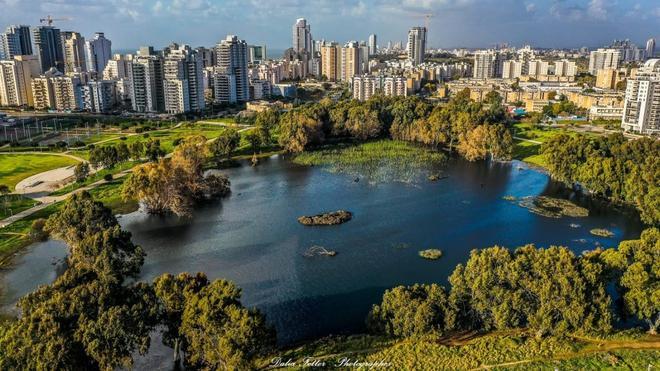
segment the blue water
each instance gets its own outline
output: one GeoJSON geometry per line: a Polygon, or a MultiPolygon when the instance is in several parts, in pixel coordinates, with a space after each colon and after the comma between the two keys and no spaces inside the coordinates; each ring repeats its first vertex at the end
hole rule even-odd
{"type": "MultiPolygon", "coordinates": [[[[564,245],[579,253],[600,244],[606,247],[616,246],[621,239],[638,238],[641,226],[634,216],[628,216],[609,208],[590,205],[590,217],[553,219],[534,214],[510,201],[502,200],[503,196],[559,195],[561,190],[544,174],[518,162],[488,164],[451,160],[444,172],[448,177],[437,182],[421,181],[415,184],[355,182],[353,176],[331,173],[317,167],[300,167],[276,156],[253,168],[247,165],[225,171],[232,181],[232,195],[224,200],[203,205],[191,220],[153,216],[138,212],[120,218],[123,227],[131,231],[135,242],[142,245],[147,254],[141,277],[147,281],[164,272],[203,271],[211,277],[232,279],[243,289],[243,304],[260,308],[275,326],[281,344],[333,334],[363,330],[365,317],[372,304],[379,302],[384,290],[395,285],[436,282],[444,284],[456,265],[466,261],[472,249],[500,245],[510,247],[533,243],[539,246],[564,245]],[[296,221],[299,216],[346,208],[354,213],[353,221],[337,226],[307,228],[296,221]],[[315,244],[339,252],[336,257],[305,258],[302,253],[315,244]],[[430,261],[418,257],[418,250],[440,248],[444,254],[440,260],[430,261]],[[600,238],[590,235],[589,229],[605,227],[615,232],[614,238],[600,238]],[[580,228],[571,228],[570,223],[580,224],[580,228]],[[405,243],[409,248],[396,248],[405,243]]],[[[0,276],[4,294],[0,299],[2,309],[10,311],[17,298],[42,283],[50,282],[62,268],[65,249],[61,243],[51,241],[34,246],[16,259],[14,267],[0,276]]]]}

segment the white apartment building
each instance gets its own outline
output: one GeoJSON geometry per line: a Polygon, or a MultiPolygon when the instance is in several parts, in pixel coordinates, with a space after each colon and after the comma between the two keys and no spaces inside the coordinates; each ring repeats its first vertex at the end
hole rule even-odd
{"type": "Polygon", "coordinates": [[[101,113],[110,111],[118,102],[118,98],[116,81],[110,81],[106,80],[104,81],[90,81],[82,87],[83,97],[83,109],[84,109],[90,112],[101,113]]]}
{"type": "Polygon", "coordinates": [[[554,74],[557,76],[568,77],[574,77],[577,73],[577,67],[575,61],[571,61],[567,59],[563,59],[554,62],[555,70],[554,74]]]}
{"type": "Polygon", "coordinates": [[[83,72],[87,70],[86,66],[85,47],[85,39],[77,32],[72,32],[69,31],[65,32],[61,32],[62,44],[64,55],[64,65],[65,73],[79,72],[83,72]]]}
{"type": "Polygon", "coordinates": [[[410,29],[408,34],[407,51],[408,60],[412,61],[413,65],[417,65],[424,62],[424,58],[426,47],[427,35],[427,31],[426,27],[414,27],[410,29]]]}
{"type": "Polygon", "coordinates": [[[365,75],[366,76],[354,76],[352,85],[353,91],[353,98],[361,101],[365,101],[369,99],[376,94],[377,89],[380,89],[378,77],[365,75]]]}
{"type": "Polygon", "coordinates": [[[605,49],[601,48],[597,50],[590,53],[589,65],[588,69],[589,73],[593,75],[597,75],[598,70],[605,69],[617,69],[622,58],[620,50],[614,49],[605,49]]]}
{"type": "Polygon", "coordinates": [[[111,45],[111,41],[105,38],[103,32],[97,32],[92,39],[86,42],[86,62],[88,71],[102,73],[107,63],[112,58],[111,45]]]}
{"type": "Polygon", "coordinates": [[[650,59],[639,69],[636,77],[628,79],[625,97],[622,122],[621,123],[622,128],[626,131],[631,131],[646,134],[660,134],[660,59],[650,59]]]}
{"type": "Polygon", "coordinates": [[[521,77],[523,74],[523,68],[524,62],[517,60],[508,60],[503,63],[502,78],[507,79],[512,79],[521,77]]]}
{"type": "Polygon", "coordinates": [[[528,64],[528,73],[526,73],[530,76],[541,76],[548,75],[549,73],[549,64],[547,61],[539,60],[531,60],[528,64]]]}
{"type": "Polygon", "coordinates": [[[473,78],[478,79],[485,79],[502,77],[503,60],[502,59],[500,53],[495,50],[481,50],[475,52],[474,57],[473,78]]]}
{"type": "Polygon", "coordinates": [[[407,96],[407,80],[403,77],[386,77],[383,83],[383,92],[385,96],[407,96]]]}
{"type": "Polygon", "coordinates": [[[11,60],[6,60],[0,61],[0,106],[33,106],[34,102],[31,85],[31,78],[39,76],[40,66],[37,56],[25,55],[23,56],[16,56],[11,60]]]}

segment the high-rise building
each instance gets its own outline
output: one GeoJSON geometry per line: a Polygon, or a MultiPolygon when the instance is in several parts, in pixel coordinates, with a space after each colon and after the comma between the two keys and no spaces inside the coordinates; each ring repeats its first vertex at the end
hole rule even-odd
{"type": "Polygon", "coordinates": [[[83,109],[83,101],[81,81],[77,76],[56,76],[51,78],[54,93],[55,103],[55,109],[59,111],[73,111],[83,109]]]}
{"type": "Polygon", "coordinates": [[[571,61],[567,59],[563,59],[554,62],[555,68],[555,75],[565,77],[575,77],[577,70],[576,63],[575,61],[571,61]]]}
{"type": "Polygon", "coordinates": [[[592,52],[591,50],[588,69],[589,73],[593,75],[597,75],[599,69],[616,69],[619,67],[619,63],[622,59],[622,55],[620,50],[616,49],[605,49],[601,48],[592,52]]]}
{"type": "Polygon", "coordinates": [[[163,86],[163,60],[161,56],[154,52],[152,47],[142,47],[130,65],[131,69],[130,76],[130,98],[133,110],[137,112],[161,112],[165,110],[165,102],[163,86]]]}
{"type": "Polygon", "coordinates": [[[165,56],[164,65],[164,78],[163,85],[165,97],[165,111],[174,114],[183,113],[191,111],[199,111],[205,108],[203,78],[203,66],[201,58],[189,46],[173,44],[169,49],[165,56]]]}
{"type": "Polygon", "coordinates": [[[111,41],[105,38],[103,32],[95,32],[93,39],[86,41],[86,57],[87,67],[90,72],[96,72],[100,74],[103,72],[107,63],[112,57],[111,45],[112,45],[111,41]]]}
{"type": "Polygon", "coordinates": [[[495,50],[481,50],[475,52],[474,57],[473,77],[476,79],[482,79],[502,77],[503,66],[504,62],[500,53],[495,50]]]}
{"type": "Polygon", "coordinates": [[[0,35],[0,59],[5,59],[10,60],[17,55],[29,55],[33,54],[32,45],[29,26],[25,25],[14,25],[7,27],[6,32],[0,35]]]}
{"type": "Polygon", "coordinates": [[[545,61],[536,59],[528,62],[527,74],[530,76],[541,76],[548,75],[549,67],[549,65],[547,61],[545,61]]]}
{"type": "Polygon", "coordinates": [[[523,74],[523,66],[524,62],[517,60],[506,60],[503,64],[502,78],[507,79],[512,79],[521,77],[523,74]]]}
{"type": "Polygon", "coordinates": [[[377,53],[377,38],[376,34],[372,34],[369,36],[368,43],[368,49],[369,55],[376,55],[377,53]]]}
{"type": "Polygon", "coordinates": [[[198,47],[194,49],[198,56],[202,61],[203,68],[207,68],[212,67],[215,65],[215,53],[214,49],[211,48],[211,49],[203,47],[198,47]]]}
{"type": "Polygon", "coordinates": [[[17,55],[11,60],[6,60],[0,61],[0,106],[34,106],[33,96],[31,86],[31,79],[40,75],[40,69],[38,60],[35,56],[29,55],[17,55]]]}
{"type": "Polygon", "coordinates": [[[336,42],[327,42],[321,46],[321,75],[326,77],[330,81],[336,81],[340,79],[341,73],[341,49],[336,42]]]}
{"type": "Polygon", "coordinates": [[[303,52],[307,52],[312,53],[313,49],[312,42],[312,37],[310,27],[305,18],[298,18],[293,26],[292,35],[292,46],[294,50],[298,53],[303,52]]]}
{"type": "Polygon", "coordinates": [[[407,82],[406,78],[402,77],[386,77],[383,86],[383,92],[385,96],[407,96],[407,82]]]}
{"type": "Polygon", "coordinates": [[[130,61],[124,56],[119,54],[115,54],[112,59],[108,61],[102,75],[103,80],[116,80],[128,78],[130,73],[130,61]]]}
{"type": "Polygon", "coordinates": [[[651,38],[647,41],[645,50],[646,54],[646,58],[648,59],[650,59],[654,58],[655,52],[656,42],[654,38],[651,38]]]}
{"type": "Polygon", "coordinates": [[[52,26],[37,26],[33,31],[37,55],[39,59],[42,71],[47,71],[53,67],[60,71],[64,71],[64,61],[60,30],[52,26]]]}
{"type": "Polygon", "coordinates": [[[117,103],[117,99],[118,95],[116,89],[116,82],[114,81],[100,80],[102,81],[91,81],[82,86],[83,98],[83,109],[88,110],[86,111],[101,113],[110,111],[117,103]]]}
{"type": "Polygon", "coordinates": [[[340,70],[341,75],[340,79],[343,81],[349,81],[355,76],[361,74],[361,55],[359,46],[357,42],[352,41],[345,44],[343,48],[341,48],[341,66],[340,70]]]}
{"type": "Polygon", "coordinates": [[[216,66],[221,68],[227,73],[233,75],[236,86],[236,99],[240,102],[244,102],[249,100],[248,61],[248,52],[247,43],[243,40],[238,39],[236,35],[229,35],[216,46],[216,66]]]}
{"type": "Polygon", "coordinates": [[[644,134],[656,134],[660,133],[660,59],[650,59],[638,70],[637,75],[633,78],[628,79],[627,84],[624,105],[623,116],[621,126],[626,131],[632,131],[644,134]]]}
{"type": "Polygon", "coordinates": [[[266,60],[267,59],[266,46],[264,45],[249,45],[248,48],[248,61],[253,64],[256,63],[260,63],[266,60]]]}
{"type": "Polygon", "coordinates": [[[66,31],[61,33],[64,56],[64,73],[78,72],[82,72],[86,71],[85,50],[85,39],[78,32],[66,31]]]}
{"type": "Polygon", "coordinates": [[[620,61],[623,62],[638,61],[642,61],[646,50],[638,48],[634,43],[627,39],[625,40],[614,40],[613,44],[609,48],[617,50],[620,52],[620,61]]]}
{"type": "Polygon", "coordinates": [[[225,68],[215,67],[212,76],[212,82],[214,98],[214,101],[218,103],[237,103],[236,80],[236,76],[230,73],[225,68]]]}
{"type": "Polygon", "coordinates": [[[409,60],[415,65],[423,63],[426,47],[427,31],[425,27],[414,27],[408,32],[407,55],[409,60]]]}

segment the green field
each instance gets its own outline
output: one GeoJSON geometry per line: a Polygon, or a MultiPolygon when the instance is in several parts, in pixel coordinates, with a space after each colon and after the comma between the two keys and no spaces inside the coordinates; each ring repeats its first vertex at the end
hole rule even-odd
{"type": "Polygon", "coordinates": [[[103,179],[105,175],[110,174],[114,175],[126,170],[130,169],[140,163],[136,161],[128,161],[117,165],[111,169],[102,169],[91,175],[83,182],[76,182],[72,183],[53,192],[49,195],[56,196],[64,195],[70,192],[88,185],[103,179]]]}
{"type": "Polygon", "coordinates": [[[122,199],[121,194],[123,183],[126,178],[121,178],[98,186],[88,192],[94,197],[94,199],[101,202],[112,210],[116,214],[126,214],[138,210],[139,204],[133,200],[125,201],[122,199]]]}
{"type": "MultiPolygon", "coordinates": [[[[417,338],[403,339],[391,339],[375,336],[361,335],[330,337],[279,352],[272,357],[264,359],[258,364],[267,368],[274,356],[300,362],[308,356],[333,368],[344,358],[360,362],[385,362],[390,364],[388,369],[407,370],[446,370],[497,369],[544,370],[611,369],[640,370],[660,366],[660,338],[644,335],[638,338],[616,340],[594,339],[568,336],[539,338],[519,331],[513,331],[489,334],[468,333],[443,337],[430,335],[417,338]]],[[[372,369],[364,366],[356,369],[363,370],[372,369]]],[[[284,369],[299,369],[293,367],[284,369]]]]}
{"type": "Polygon", "coordinates": [[[360,144],[335,145],[313,151],[301,153],[294,158],[294,162],[301,165],[313,166],[325,166],[329,171],[344,173],[358,177],[364,177],[370,182],[393,181],[409,183],[435,172],[431,169],[435,165],[443,164],[446,159],[444,153],[403,141],[385,140],[379,140],[360,144]]]}
{"type": "Polygon", "coordinates": [[[42,172],[58,168],[73,165],[78,162],[73,159],[64,156],[50,155],[23,154],[0,154],[0,184],[4,184],[13,189],[17,183],[26,178],[42,172]]]}
{"type": "Polygon", "coordinates": [[[14,194],[8,194],[10,195],[0,196],[0,220],[4,219],[10,216],[32,207],[39,203],[25,196],[14,194]]]}

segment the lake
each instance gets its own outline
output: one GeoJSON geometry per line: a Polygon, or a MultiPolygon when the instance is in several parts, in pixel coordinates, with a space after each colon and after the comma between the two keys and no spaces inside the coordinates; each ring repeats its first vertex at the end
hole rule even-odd
{"type": "MultiPolygon", "coordinates": [[[[411,184],[356,182],[353,176],[331,173],[320,168],[298,166],[276,155],[253,168],[248,165],[225,170],[232,183],[232,194],[228,198],[201,206],[192,219],[156,216],[136,212],[119,218],[122,226],[133,233],[133,238],[147,253],[140,279],[149,280],[165,272],[206,272],[210,278],[227,278],[243,288],[243,304],[260,308],[277,330],[280,343],[284,344],[327,335],[364,330],[364,320],[372,304],[379,302],[385,289],[401,284],[438,282],[444,284],[456,265],[466,261],[472,249],[498,245],[512,247],[533,243],[538,246],[563,245],[578,253],[602,245],[606,247],[616,246],[621,239],[639,238],[641,226],[637,218],[591,203],[589,217],[553,219],[534,214],[503,197],[507,195],[518,197],[542,195],[567,196],[566,190],[551,181],[547,175],[520,162],[498,163],[473,163],[451,158],[444,171],[446,178],[433,183],[426,180],[411,184]],[[353,213],[353,220],[338,226],[308,227],[297,223],[298,216],[346,208],[353,213]],[[314,244],[339,252],[335,257],[304,257],[303,253],[314,244]],[[436,247],[443,251],[442,259],[431,261],[419,258],[418,251],[436,247]],[[613,239],[590,236],[589,229],[603,227],[615,232],[613,239]]],[[[41,284],[51,282],[63,268],[64,246],[61,242],[50,241],[33,245],[15,259],[15,265],[0,276],[3,294],[0,298],[0,310],[11,312],[17,299],[41,284]]],[[[158,348],[157,340],[151,346],[158,348]]]]}

